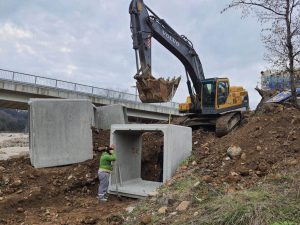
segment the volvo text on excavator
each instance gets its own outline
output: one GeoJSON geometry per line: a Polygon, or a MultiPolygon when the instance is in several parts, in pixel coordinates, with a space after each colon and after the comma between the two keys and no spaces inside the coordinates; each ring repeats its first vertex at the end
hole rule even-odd
{"type": "Polygon", "coordinates": [[[137,73],[134,78],[137,80],[137,87],[139,92],[139,96],[142,102],[147,103],[169,102],[172,99],[180,82],[181,77],[171,79],[155,78],[151,72],[151,43],[152,37],[155,39],[179,59],[184,66],[186,71],[187,83],[189,94],[185,103],[179,105],[179,112],[186,114],[188,118],[184,124],[188,126],[211,125],[216,126],[216,132],[217,136],[222,136],[226,134],[240,122],[242,117],[242,112],[249,109],[249,103],[248,92],[242,87],[236,87],[230,86],[228,78],[212,78],[206,79],[204,73],[200,59],[191,42],[186,36],[180,35],[166,23],[167,22],[158,16],[141,0],[132,0],[130,4],[129,11],[131,19],[131,29],[133,42],[133,46],[136,56],[137,73]]]}

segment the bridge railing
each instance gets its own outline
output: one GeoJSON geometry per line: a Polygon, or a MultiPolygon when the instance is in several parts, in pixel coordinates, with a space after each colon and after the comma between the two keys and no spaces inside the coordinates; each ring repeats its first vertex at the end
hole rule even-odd
{"type": "MultiPolygon", "coordinates": [[[[76,83],[39,76],[28,74],[12,71],[0,69],[0,79],[14,82],[21,83],[29,84],[37,86],[48,87],[65,90],[70,91],[96,96],[103,97],[111,99],[115,99],[123,101],[135,102],[136,103],[141,103],[141,102],[138,96],[134,94],[107,89],[86,85],[76,83]]],[[[178,108],[178,103],[174,102],[170,102],[166,103],[152,103],[155,105],[163,107],[174,108],[178,108]]]]}

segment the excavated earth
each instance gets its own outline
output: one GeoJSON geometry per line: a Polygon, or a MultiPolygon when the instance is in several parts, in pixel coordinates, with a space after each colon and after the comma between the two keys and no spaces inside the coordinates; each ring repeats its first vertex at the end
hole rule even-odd
{"type": "Polygon", "coordinates": [[[266,105],[260,112],[248,114],[243,122],[239,127],[229,134],[221,138],[216,138],[213,133],[209,133],[199,130],[193,132],[193,150],[198,167],[203,169],[205,176],[205,180],[215,186],[218,186],[225,182],[235,189],[242,189],[250,187],[269,173],[282,170],[283,168],[292,167],[300,163],[300,111],[294,108],[285,108],[280,105],[266,105]],[[242,151],[236,156],[230,157],[226,151],[231,147],[239,147],[242,151]]]}
{"type": "MultiPolygon", "coordinates": [[[[125,208],[135,200],[125,198],[119,199],[111,195],[108,202],[100,204],[96,198],[98,185],[97,173],[99,153],[94,152],[94,159],[78,164],[67,166],[52,168],[36,169],[31,166],[29,158],[23,157],[0,162],[0,224],[64,224],[68,225],[87,224],[114,224],[110,221],[123,221],[117,215],[127,209],[125,208]]],[[[100,135],[94,132],[94,146],[103,146],[109,144],[109,131],[100,131],[100,135]]]]}
{"type": "MultiPolygon", "coordinates": [[[[97,203],[96,195],[98,186],[97,173],[99,154],[95,152],[94,159],[83,163],[62,167],[39,169],[33,169],[28,158],[13,159],[6,161],[0,161],[0,224],[122,224],[125,218],[121,216],[129,205],[137,203],[137,201],[125,198],[119,199],[111,195],[109,202],[102,204],[97,203]]],[[[241,125],[231,133],[221,138],[217,138],[212,131],[200,130],[193,131],[193,150],[192,163],[180,168],[173,179],[183,176],[191,169],[196,169],[202,171],[204,181],[216,187],[227,183],[230,191],[245,189],[261,181],[268,173],[275,173],[285,168],[293,167],[300,163],[300,111],[293,108],[288,108],[278,105],[271,105],[263,108],[260,112],[248,114],[241,125]],[[241,152],[235,156],[229,156],[227,152],[229,147],[240,148],[241,152]]],[[[163,142],[163,135],[159,133],[144,133],[143,140],[142,175],[144,179],[154,180],[158,178],[157,154],[160,146],[163,142]]],[[[94,148],[109,144],[109,131],[102,131],[98,134],[94,130],[94,148]]],[[[173,122],[179,124],[178,120],[173,122]]]]}

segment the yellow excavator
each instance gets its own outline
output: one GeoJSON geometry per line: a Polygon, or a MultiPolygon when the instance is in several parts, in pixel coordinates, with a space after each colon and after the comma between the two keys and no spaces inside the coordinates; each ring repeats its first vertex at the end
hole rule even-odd
{"type": "Polygon", "coordinates": [[[216,135],[221,136],[225,135],[233,129],[242,119],[242,112],[249,109],[249,103],[248,92],[242,87],[231,87],[228,78],[205,78],[201,62],[198,55],[195,50],[191,41],[185,35],[180,35],[168,25],[166,21],[157,16],[142,0],[132,0],[130,4],[129,10],[131,21],[131,28],[133,43],[133,49],[135,49],[137,73],[134,78],[137,80],[137,86],[140,98],[143,103],[152,103],[167,102],[172,99],[178,87],[181,77],[169,79],[162,79],[164,78],[155,79],[151,72],[151,43],[152,37],[155,39],[179,59],[185,67],[189,94],[185,103],[179,104],[179,112],[187,115],[186,126],[191,126],[212,125],[216,127],[216,135]]]}

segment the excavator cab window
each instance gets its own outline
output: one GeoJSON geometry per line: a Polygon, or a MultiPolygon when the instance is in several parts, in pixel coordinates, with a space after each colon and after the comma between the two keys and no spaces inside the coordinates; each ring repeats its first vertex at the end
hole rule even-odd
{"type": "Polygon", "coordinates": [[[222,105],[226,103],[227,98],[229,94],[229,83],[226,81],[219,81],[218,84],[217,91],[218,95],[217,100],[218,105],[222,105]]]}
{"type": "Polygon", "coordinates": [[[216,90],[215,86],[215,82],[214,81],[210,81],[208,82],[204,82],[202,88],[203,88],[202,95],[202,106],[205,107],[214,107],[215,103],[215,90],[216,90]]]}

